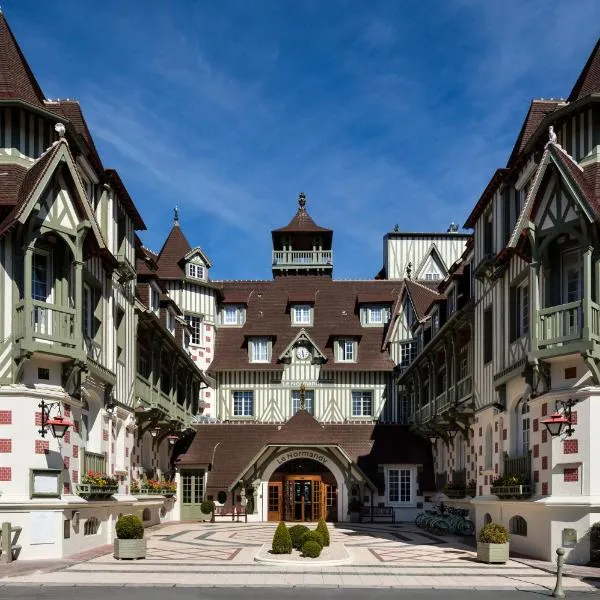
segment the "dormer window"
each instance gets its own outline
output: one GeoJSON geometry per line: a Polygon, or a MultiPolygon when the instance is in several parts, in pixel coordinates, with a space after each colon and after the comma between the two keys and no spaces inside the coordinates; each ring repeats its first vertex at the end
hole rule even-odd
{"type": "Polygon", "coordinates": [[[270,340],[267,338],[252,338],[249,344],[250,362],[257,363],[266,363],[270,361],[270,340]]]}
{"type": "Polygon", "coordinates": [[[357,344],[356,340],[350,339],[342,339],[337,342],[337,358],[338,362],[356,362],[357,350],[357,344]]]}
{"type": "Polygon", "coordinates": [[[206,269],[204,265],[200,264],[192,263],[188,263],[188,276],[191,278],[205,280],[206,278],[206,269]]]}
{"type": "Polygon", "coordinates": [[[373,326],[384,325],[389,319],[389,310],[386,306],[380,305],[368,305],[361,308],[361,321],[363,325],[375,325],[373,326]]]}
{"type": "Polygon", "coordinates": [[[296,305],[292,306],[291,315],[292,313],[292,325],[312,325],[312,307],[306,303],[301,305],[296,305]]]}
{"type": "Polygon", "coordinates": [[[175,317],[174,313],[170,310],[168,310],[167,313],[166,318],[167,328],[169,332],[173,335],[175,335],[175,317]]]}
{"type": "Polygon", "coordinates": [[[244,311],[243,307],[236,305],[224,305],[221,310],[221,324],[227,326],[238,326],[243,325],[244,319],[244,311]]]}
{"type": "Polygon", "coordinates": [[[158,312],[159,308],[159,302],[160,298],[159,291],[152,285],[150,285],[150,309],[154,312],[158,312]]]}

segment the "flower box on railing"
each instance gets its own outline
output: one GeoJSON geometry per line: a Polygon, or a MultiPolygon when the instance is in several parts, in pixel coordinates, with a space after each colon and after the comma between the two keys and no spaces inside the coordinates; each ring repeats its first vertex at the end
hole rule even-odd
{"type": "Polygon", "coordinates": [[[532,495],[530,485],[503,485],[499,486],[491,486],[491,494],[496,496],[501,499],[511,499],[527,498],[532,495]]]}
{"type": "Polygon", "coordinates": [[[175,496],[176,490],[168,488],[153,489],[149,488],[145,488],[143,489],[131,490],[132,495],[161,495],[169,498],[175,496]]]}
{"type": "Polygon", "coordinates": [[[462,489],[446,489],[445,488],[444,493],[448,498],[453,499],[461,499],[465,497],[466,491],[464,488],[462,489]]]}
{"type": "Polygon", "coordinates": [[[75,487],[77,495],[78,495],[86,499],[105,499],[109,498],[118,492],[118,485],[112,485],[102,486],[90,484],[77,484],[75,487]]]}

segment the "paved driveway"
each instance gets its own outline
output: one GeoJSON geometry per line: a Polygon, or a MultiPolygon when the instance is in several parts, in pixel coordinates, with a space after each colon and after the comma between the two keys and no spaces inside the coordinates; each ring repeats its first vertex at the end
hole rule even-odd
{"type": "MultiPolygon", "coordinates": [[[[352,565],[327,567],[312,561],[288,566],[256,563],[254,559],[261,547],[272,540],[275,524],[265,523],[217,523],[213,524],[177,523],[148,531],[148,552],[145,561],[118,561],[108,554],[56,571],[13,577],[2,583],[25,583],[75,585],[168,585],[221,586],[304,586],[499,589],[553,590],[555,580],[553,574],[513,560],[504,565],[486,565],[477,562],[473,550],[456,539],[440,538],[428,534],[411,525],[358,525],[342,524],[330,530],[332,543],[343,544],[352,558],[352,565]]],[[[566,589],[595,590],[593,582],[576,578],[565,578],[566,589]]]]}

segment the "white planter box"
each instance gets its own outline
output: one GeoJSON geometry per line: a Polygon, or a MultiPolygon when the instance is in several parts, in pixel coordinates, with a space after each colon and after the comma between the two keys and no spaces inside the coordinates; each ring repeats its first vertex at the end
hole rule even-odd
{"type": "Polygon", "coordinates": [[[116,538],[114,541],[114,557],[117,559],[140,559],[146,557],[146,539],[120,539],[116,538]]]}
{"type": "Polygon", "coordinates": [[[477,542],[477,559],[482,562],[489,563],[506,563],[509,559],[509,543],[499,544],[477,542]]]}

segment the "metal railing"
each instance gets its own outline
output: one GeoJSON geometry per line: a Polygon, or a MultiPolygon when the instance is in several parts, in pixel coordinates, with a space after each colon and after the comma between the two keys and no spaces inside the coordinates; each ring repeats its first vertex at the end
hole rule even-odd
{"type": "Polygon", "coordinates": [[[456,396],[458,403],[467,397],[472,394],[472,375],[468,375],[457,382],[456,387],[457,391],[456,396]]]}
{"type": "Polygon", "coordinates": [[[465,468],[460,470],[454,470],[453,472],[452,479],[452,483],[456,485],[461,485],[465,487],[466,489],[466,485],[467,481],[466,476],[467,472],[465,468]]]}
{"type": "Polygon", "coordinates": [[[21,546],[17,544],[18,539],[23,528],[19,526],[12,526],[10,522],[3,522],[0,532],[0,563],[5,564],[11,563],[14,560],[16,560],[21,549],[21,546]]]}
{"type": "Polygon", "coordinates": [[[321,250],[315,251],[273,251],[273,266],[294,266],[299,267],[322,266],[332,265],[332,251],[321,250]]]}
{"type": "Polygon", "coordinates": [[[84,473],[87,473],[89,471],[93,471],[101,473],[106,473],[106,460],[104,454],[90,452],[84,449],[84,473]]]}
{"type": "Polygon", "coordinates": [[[531,453],[530,451],[523,455],[511,457],[505,452],[504,459],[504,475],[522,475],[527,478],[528,481],[531,482],[531,453]]]}

